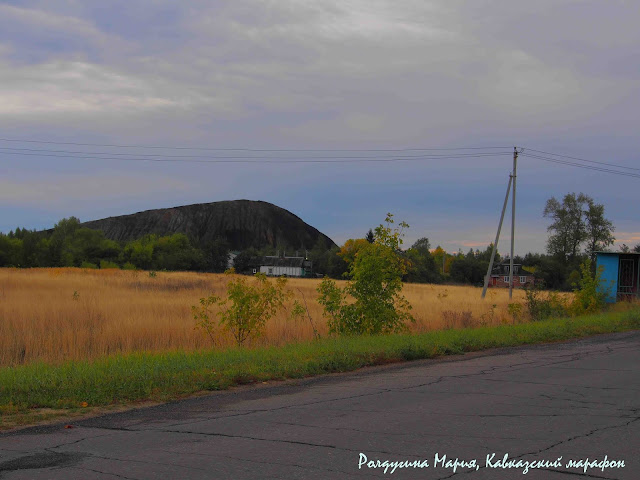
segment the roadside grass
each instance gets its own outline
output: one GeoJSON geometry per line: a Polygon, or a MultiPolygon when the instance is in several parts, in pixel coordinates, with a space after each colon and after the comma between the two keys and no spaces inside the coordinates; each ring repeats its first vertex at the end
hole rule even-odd
{"type": "Polygon", "coordinates": [[[561,341],[598,334],[640,329],[640,310],[635,306],[623,311],[614,311],[597,315],[502,326],[428,332],[420,334],[350,337],[331,337],[316,341],[273,347],[182,352],[121,354],[90,361],[76,361],[55,365],[40,362],[21,366],[0,368],[0,429],[36,421],[46,412],[49,418],[61,413],[89,412],[94,407],[113,407],[144,401],[168,401],[203,391],[223,390],[238,385],[272,380],[293,379],[329,373],[350,371],[366,366],[464,353],[492,348],[561,341]]]}

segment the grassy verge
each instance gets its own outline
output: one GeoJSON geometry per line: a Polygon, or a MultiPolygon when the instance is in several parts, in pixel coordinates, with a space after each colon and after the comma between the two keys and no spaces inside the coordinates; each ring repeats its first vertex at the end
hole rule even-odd
{"type": "Polygon", "coordinates": [[[407,335],[331,338],[316,342],[297,344],[279,348],[237,349],[218,351],[155,353],[140,353],[115,356],[89,362],[71,362],[60,365],[37,364],[0,368],[0,406],[4,427],[36,420],[41,412],[50,410],[76,412],[84,407],[114,406],[146,400],[163,401],[179,398],[203,390],[221,390],[236,385],[269,380],[304,377],[328,373],[349,371],[365,366],[400,361],[421,359],[499,347],[559,341],[597,334],[640,329],[640,310],[623,311],[583,317],[506,326],[432,332],[420,335],[407,335]]]}

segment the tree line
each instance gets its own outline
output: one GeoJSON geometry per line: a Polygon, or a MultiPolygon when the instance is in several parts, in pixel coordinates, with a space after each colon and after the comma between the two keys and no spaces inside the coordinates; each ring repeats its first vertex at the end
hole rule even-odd
{"type": "MultiPolygon", "coordinates": [[[[0,267],[58,267],[115,268],[157,270],[188,270],[212,272],[224,272],[228,267],[230,245],[223,237],[202,243],[181,233],[164,236],[150,235],[128,242],[118,242],[105,238],[103,231],[82,227],[77,217],[59,220],[52,230],[38,232],[19,228],[6,234],[0,234],[0,267]]],[[[596,251],[608,249],[614,242],[614,225],[604,216],[604,207],[585,194],[569,193],[560,200],[553,197],[546,202],[543,215],[552,221],[548,228],[547,253],[528,253],[524,256],[516,256],[514,260],[543,281],[546,288],[570,290],[579,272],[579,267],[586,258],[594,259],[596,251]]],[[[492,245],[480,249],[447,253],[439,245],[433,250],[428,237],[422,237],[406,250],[399,250],[398,254],[406,261],[407,268],[402,277],[402,281],[416,283],[453,283],[481,285],[490,260],[492,245]]],[[[313,272],[336,279],[344,278],[359,251],[374,242],[374,232],[370,229],[362,239],[348,239],[342,247],[335,246],[329,247],[322,238],[306,253],[308,259],[313,261],[313,272]]],[[[274,254],[277,248],[268,246],[261,249],[251,248],[238,253],[232,266],[239,272],[247,272],[257,257],[274,254]]],[[[640,252],[640,244],[632,248],[623,245],[622,250],[640,252]]],[[[505,260],[497,254],[496,263],[505,260]]]]}
{"type": "Polygon", "coordinates": [[[103,231],[82,227],[79,220],[73,216],[59,221],[51,230],[38,232],[19,228],[6,234],[0,234],[0,267],[57,267],[112,268],[162,270],[190,270],[220,272],[227,268],[228,247],[224,241],[220,239],[199,245],[185,235],[180,233],[164,236],[150,234],[129,242],[118,242],[105,238],[103,231]]]}
{"type": "MultiPolygon", "coordinates": [[[[554,197],[547,200],[543,213],[544,217],[551,220],[548,230],[546,253],[528,253],[523,256],[514,256],[514,263],[518,264],[541,280],[545,288],[571,291],[581,275],[580,266],[589,258],[595,270],[595,252],[607,250],[614,242],[614,224],[606,218],[604,205],[596,203],[593,198],[583,193],[568,193],[560,201],[554,197]]],[[[433,251],[427,237],[418,239],[409,249],[399,253],[408,261],[408,268],[402,279],[407,282],[424,283],[440,283],[447,282],[478,285],[482,284],[488,268],[493,245],[487,246],[484,250],[470,249],[466,254],[461,250],[455,253],[447,253],[439,246],[433,251]]],[[[348,261],[352,260],[359,246],[371,240],[371,229],[363,239],[348,240],[338,254],[348,261]]],[[[640,252],[640,243],[632,248],[622,244],[621,252],[640,252]]],[[[507,259],[496,254],[495,264],[507,259]]]]}

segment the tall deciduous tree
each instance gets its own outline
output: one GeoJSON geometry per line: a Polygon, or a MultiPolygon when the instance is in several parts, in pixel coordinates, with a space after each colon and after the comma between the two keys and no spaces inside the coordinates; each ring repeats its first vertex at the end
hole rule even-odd
{"type": "Polygon", "coordinates": [[[348,239],[345,243],[341,248],[338,254],[347,264],[351,265],[354,261],[360,251],[366,248],[370,244],[364,239],[348,239]]]}
{"type": "Polygon", "coordinates": [[[590,197],[588,200],[588,207],[585,211],[587,234],[587,252],[594,263],[595,259],[595,252],[606,248],[614,243],[615,238],[612,233],[615,229],[613,223],[604,217],[604,205],[595,203],[590,197]]]}
{"type": "Polygon", "coordinates": [[[423,237],[417,240],[405,253],[405,257],[409,260],[410,264],[408,270],[405,280],[409,282],[428,283],[440,283],[442,278],[433,256],[430,251],[430,243],[428,239],[423,237]]]}
{"type": "Polygon", "coordinates": [[[544,216],[552,219],[553,223],[547,228],[550,233],[547,245],[547,249],[550,254],[560,257],[564,261],[575,259],[579,253],[581,244],[585,241],[587,233],[584,218],[584,208],[587,203],[587,196],[581,193],[577,195],[573,192],[564,196],[562,203],[554,197],[550,198],[547,202],[544,211],[544,216]]]}
{"type": "Polygon", "coordinates": [[[562,203],[553,197],[547,201],[544,211],[544,216],[552,219],[553,223],[548,227],[549,235],[547,246],[548,252],[566,262],[572,262],[578,257],[581,251],[581,246],[586,243],[586,253],[592,256],[594,251],[605,248],[613,243],[614,239],[612,233],[614,229],[613,223],[604,217],[604,205],[596,204],[592,198],[582,193],[570,193],[564,196],[562,203]]]}

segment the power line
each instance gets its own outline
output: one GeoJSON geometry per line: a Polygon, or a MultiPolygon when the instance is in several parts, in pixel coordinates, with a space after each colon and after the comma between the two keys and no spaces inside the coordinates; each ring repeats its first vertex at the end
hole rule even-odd
{"type": "MultiPolygon", "coordinates": [[[[117,152],[99,152],[11,147],[0,147],[0,153],[13,156],[29,156],[84,160],[100,160],[175,163],[222,163],[259,164],[278,163],[282,164],[327,163],[366,163],[477,158],[511,155],[510,151],[494,151],[513,147],[495,146],[477,147],[413,148],[381,149],[286,149],[228,148],[145,145],[135,145],[62,142],[28,139],[0,138],[0,142],[82,146],[117,148],[128,148],[223,152],[280,153],[302,156],[299,158],[278,158],[273,156],[257,155],[248,156],[232,155],[171,155],[159,153],[117,152]],[[342,153],[379,153],[382,155],[336,155],[331,153],[342,153]],[[404,155],[395,153],[415,152],[415,155],[404,155]],[[447,152],[445,153],[424,153],[426,152],[447,152]],[[315,153],[326,155],[308,155],[315,153]]],[[[529,148],[524,148],[521,154],[526,157],[574,167],[635,178],[640,178],[640,174],[615,170],[614,168],[640,172],[640,168],[630,167],[618,164],[591,160],[529,148]],[[586,165],[577,162],[585,162],[594,165],[586,165]]]]}
{"type": "Polygon", "coordinates": [[[64,145],[101,147],[126,148],[139,148],[154,149],[177,150],[225,151],[240,151],[263,152],[367,152],[391,152],[414,151],[444,151],[467,150],[508,149],[513,148],[509,146],[462,147],[430,148],[409,148],[387,149],[265,149],[243,148],[224,148],[202,147],[169,146],[147,145],[100,144],[95,143],[61,142],[27,139],[0,138],[0,141],[7,142],[32,143],[41,144],[64,145]]]}
{"type": "Polygon", "coordinates": [[[541,160],[553,163],[566,165],[584,169],[619,175],[629,177],[636,178],[640,178],[640,174],[637,174],[629,172],[624,172],[616,170],[600,167],[585,165],[573,162],[557,159],[555,159],[539,155],[531,154],[525,152],[520,155],[527,157],[541,160]]]}
{"type": "MultiPolygon", "coordinates": [[[[56,154],[60,153],[76,155],[80,155],[80,157],[62,157],[69,158],[83,158],[82,155],[90,155],[94,158],[103,158],[101,157],[93,157],[94,155],[109,156],[121,156],[130,158],[147,157],[155,158],[188,159],[267,159],[287,160],[282,158],[259,156],[219,156],[197,155],[176,155],[136,153],[100,152],[73,151],[61,150],[37,149],[22,148],[0,147],[0,153],[6,153],[18,155],[28,155],[21,152],[37,152],[38,155],[56,154]]],[[[373,156],[369,155],[363,156],[346,156],[330,155],[314,156],[304,155],[301,159],[387,159],[390,155],[378,156],[373,156]]],[[[419,155],[393,155],[393,157],[400,159],[411,159],[451,157],[451,154],[421,154],[419,155]]],[[[479,155],[503,155],[508,152],[482,152],[478,153],[461,153],[454,155],[457,157],[473,157],[479,155]]],[[[36,155],[36,153],[32,153],[31,155],[36,155]]]]}
{"type": "Polygon", "coordinates": [[[476,158],[489,157],[508,154],[484,153],[448,155],[393,156],[389,157],[330,157],[294,159],[280,159],[272,157],[234,157],[192,158],[161,158],[155,157],[151,158],[94,156],[90,155],[74,156],[43,153],[1,152],[14,156],[28,156],[61,158],[69,160],[75,159],[84,160],[105,160],[174,163],[201,163],[205,164],[228,163],[246,163],[257,164],[278,163],[293,164],[316,163],[355,163],[378,162],[394,162],[432,160],[476,158]]]}
{"type": "Polygon", "coordinates": [[[554,157],[561,157],[579,161],[596,164],[611,166],[619,168],[631,170],[640,171],[640,168],[628,167],[623,165],[592,160],[588,160],[583,158],[575,157],[561,154],[557,154],[539,150],[528,148],[524,148],[527,150],[547,155],[550,155],[554,157]]]}

